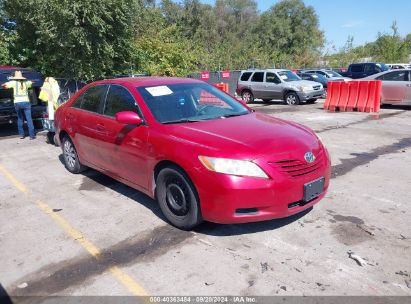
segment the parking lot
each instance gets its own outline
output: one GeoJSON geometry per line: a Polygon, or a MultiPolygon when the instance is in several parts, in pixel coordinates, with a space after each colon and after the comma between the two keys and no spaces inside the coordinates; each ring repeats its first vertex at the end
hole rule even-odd
{"type": "Polygon", "coordinates": [[[61,149],[46,143],[46,133],[39,133],[35,141],[23,140],[13,135],[14,129],[8,127],[0,134],[0,249],[0,283],[10,296],[83,295],[250,295],[254,296],[277,295],[343,295],[402,296],[411,295],[411,229],[410,192],[411,170],[411,108],[386,106],[377,114],[351,112],[343,113],[330,113],[323,111],[321,101],[315,104],[296,106],[288,106],[278,103],[256,103],[251,106],[257,111],[307,125],[317,132],[330,152],[333,171],[331,185],[327,196],[310,210],[289,218],[264,222],[236,225],[224,225],[205,223],[192,232],[180,231],[167,224],[155,202],[146,196],[91,169],[80,175],[71,175],[62,164],[61,149]]]}

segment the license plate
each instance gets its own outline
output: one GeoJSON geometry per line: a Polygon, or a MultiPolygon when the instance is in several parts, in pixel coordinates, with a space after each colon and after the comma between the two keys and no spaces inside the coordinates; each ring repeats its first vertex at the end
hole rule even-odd
{"type": "Polygon", "coordinates": [[[324,188],[325,178],[323,177],[320,178],[304,185],[304,201],[307,202],[308,202],[318,197],[324,190],[324,188]]]}

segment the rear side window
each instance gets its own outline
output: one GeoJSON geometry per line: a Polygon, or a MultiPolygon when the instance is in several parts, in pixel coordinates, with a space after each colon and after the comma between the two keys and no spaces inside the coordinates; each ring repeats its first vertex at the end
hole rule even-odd
{"type": "Polygon", "coordinates": [[[351,71],[355,73],[362,72],[363,72],[363,66],[361,65],[352,65],[351,67],[351,71]]]}
{"type": "Polygon", "coordinates": [[[405,71],[398,71],[394,72],[388,73],[379,77],[380,80],[391,81],[407,81],[407,72],[405,71]]]}
{"type": "Polygon", "coordinates": [[[253,72],[246,72],[244,73],[243,73],[240,79],[242,81],[248,81],[252,73],[253,72]]]}
{"type": "Polygon", "coordinates": [[[101,102],[104,98],[107,90],[107,86],[105,85],[99,85],[91,87],[83,94],[82,98],[81,109],[86,110],[92,112],[99,113],[100,111],[101,102]]]}
{"type": "Polygon", "coordinates": [[[82,95],[78,97],[72,105],[73,108],[77,108],[79,109],[81,108],[81,104],[83,99],[84,93],[82,95]]]}
{"type": "Polygon", "coordinates": [[[264,80],[264,72],[255,72],[251,80],[253,82],[263,82],[264,80]]]}
{"type": "Polygon", "coordinates": [[[111,85],[108,92],[104,111],[104,115],[111,116],[115,116],[118,112],[127,111],[132,111],[138,113],[140,116],[141,114],[137,106],[134,98],[128,90],[118,85],[111,85]]]}

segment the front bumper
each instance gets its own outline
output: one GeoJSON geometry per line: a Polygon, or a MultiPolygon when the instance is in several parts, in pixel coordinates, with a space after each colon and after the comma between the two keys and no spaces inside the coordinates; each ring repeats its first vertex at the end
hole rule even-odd
{"type": "Polygon", "coordinates": [[[259,165],[270,175],[270,179],[253,178],[225,175],[198,168],[201,172],[197,172],[201,178],[194,181],[199,194],[202,213],[204,220],[223,224],[254,222],[286,217],[299,213],[309,208],[320,201],[325,195],[328,189],[331,172],[330,162],[328,154],[324,149],[325,157],[322,159],[320,168],[312,173],[296,177],[292,177],[267,166],[259,165]],[[320,196],[309,202],[303,202],[304,192],[304,185],[321,177],[325,178],[324,190],[320,196]]]}
{"type": "Polygon", "coordinates": [[[309,92],[297,92],[297,93],[299,97],[300,101],[306,101],[312,99],[316,99],[324,97],[325,91],[324,89],[320,89],[322,90],[318,90],[309,92]]]}

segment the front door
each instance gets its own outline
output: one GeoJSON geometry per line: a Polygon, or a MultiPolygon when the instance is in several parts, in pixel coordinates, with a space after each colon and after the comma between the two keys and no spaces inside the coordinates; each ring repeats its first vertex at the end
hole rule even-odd
{"type": "Polygon", "coordinates": [[[406,81],[406,89],[405,94],[404,103],[410,105],[411,103],[411,71],[408,71],[407,80],[409,81],[406,81]]]}
{"type": "Polygon", "coordinates": [[[388,73],[387,73],[379,78],[383,81],[382,88],[382,97],[383,101],[386,101],[390,103],[402,103],[406,98],[407,85],[411,82],[407,81],[408,78],[408,71],[393,71],[388,73]]]}
{"type": "Polygon", "coordinates": [[[277,100],[282,99],[282,89],[280,85],[278,85],[282,83],[280,79],[276,74],[271,72],[267,72],[266,75],[264,92],[264,96],[263,99],[270,100],[275,99],[277,100]]]}
{"type": "Polygon", "coordinates": [[[134,98],[127,88],[119,85],[110,85],[103,111],[104,121],[104,139],[101,147],[105,155],[105,162],[108,169],[117,176],[145,189],[148,189],[147,154],[147,149],[148,127],[144,124],[139,126],[122,124],[116,121],[115,116],[118,112],[129,111],[136,112],[142,118],[142,114],[136,103],[134,98]]]}

